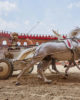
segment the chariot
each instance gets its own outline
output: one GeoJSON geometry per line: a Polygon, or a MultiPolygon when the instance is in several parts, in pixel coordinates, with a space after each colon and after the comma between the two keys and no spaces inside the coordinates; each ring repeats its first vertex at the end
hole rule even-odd
{"type": "MultiPolygon", "coordinates": [[[[29,52],[26,54],[25,54],[21,52],[25,50],[23,49],[21,50],[9,50],[9,52],[7,52],[6,56],[4,58],[0,59],[0,79],[7,79],[11,76],[16,72],[18,73],[15,75],[19,74],[19,73],[24,67],[24,65],[25,67],[27,63],[30,62],[32,55],[33,57],[33,52],[31,53],[29,52]],[[21,53],[21,58],[20,56],[17,60],[17,58],[21,53]]],[[[33,71],[34,67],[32,68],[31,68],[25,73],[31,73],[33,71]]],[[[26,50],[28,51],[28,49],[26,50]]]]}

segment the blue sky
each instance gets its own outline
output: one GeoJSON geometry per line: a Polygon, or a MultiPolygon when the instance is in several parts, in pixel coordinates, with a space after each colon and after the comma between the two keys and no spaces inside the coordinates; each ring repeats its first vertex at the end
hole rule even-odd
{"type": "Polygon", "coordinates": [[[2,30],[14,32],[14,31],[16,32],[32,34],[47,35],[53,35],[52,30],[52,29],[56,30],[61,34],[67,34],[73,29],[77,27],[80,27],[80,0],[0,0],[0,30],[2,30]]]}

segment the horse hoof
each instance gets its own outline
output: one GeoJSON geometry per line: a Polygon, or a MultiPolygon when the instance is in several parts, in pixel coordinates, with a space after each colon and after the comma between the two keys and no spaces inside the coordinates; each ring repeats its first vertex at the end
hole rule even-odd
{"type": "Polygon", "coordinates": [[[17,86],[21,85],[20,82],[16,82],[15,86],[16,85],[17,86]]]}
{"type": "Polygon", "coordinates": [[[42,77],[40,75],[36,76],[40,79],[42,79],[42,77]]]}
{"type": "Polygon", "coordinates": [[[44,82],[49,84],[53,81],[51,80],[45,80],[46,81],[44,82]]]}

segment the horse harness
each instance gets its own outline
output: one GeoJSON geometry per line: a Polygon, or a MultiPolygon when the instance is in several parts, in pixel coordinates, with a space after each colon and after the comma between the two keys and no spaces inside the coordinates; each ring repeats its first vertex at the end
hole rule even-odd
{"type": "Polygon", "coordinates": [[[78,46],[78,42],[79,43],[77,39],[73,38],[74,39],[67,39],[63,40],[63,41],[68,49],[71,51],[72,56],[71,61],[74,61],[75,57],[75,52],[78,56],[78,49],[75,47],[74,46],[72,43],[72,41],[75,41],[77,44],[78,46]]]}

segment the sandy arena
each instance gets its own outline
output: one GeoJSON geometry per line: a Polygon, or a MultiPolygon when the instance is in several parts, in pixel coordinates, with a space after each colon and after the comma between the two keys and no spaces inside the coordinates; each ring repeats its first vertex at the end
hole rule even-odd
{"type": "Polygon", "coordinates": [[[62,75],[57,75],[56,73],[52,74],[51,74],[48,69],[45,74],[46,74],[47,78],[53,80],[51,84],[46,84],[41,80],[37,78],[36,70],[36,66],[32,74],[26,75],[23,76],[22,81],[22,85],[18,86],[15,85],[16,80],[16,76],[13,76],[11,77],[7,80],[0,80],[0,100],[80,100],[80,74],[79,70],[75,67],[70,69],[69,74],[69,75],[68,79],[63,79],[62,76],[63,74],[64,76],[64,70],[63,66],[58,65],[57,67],[58,69],[62,74],[62,75]]]}

